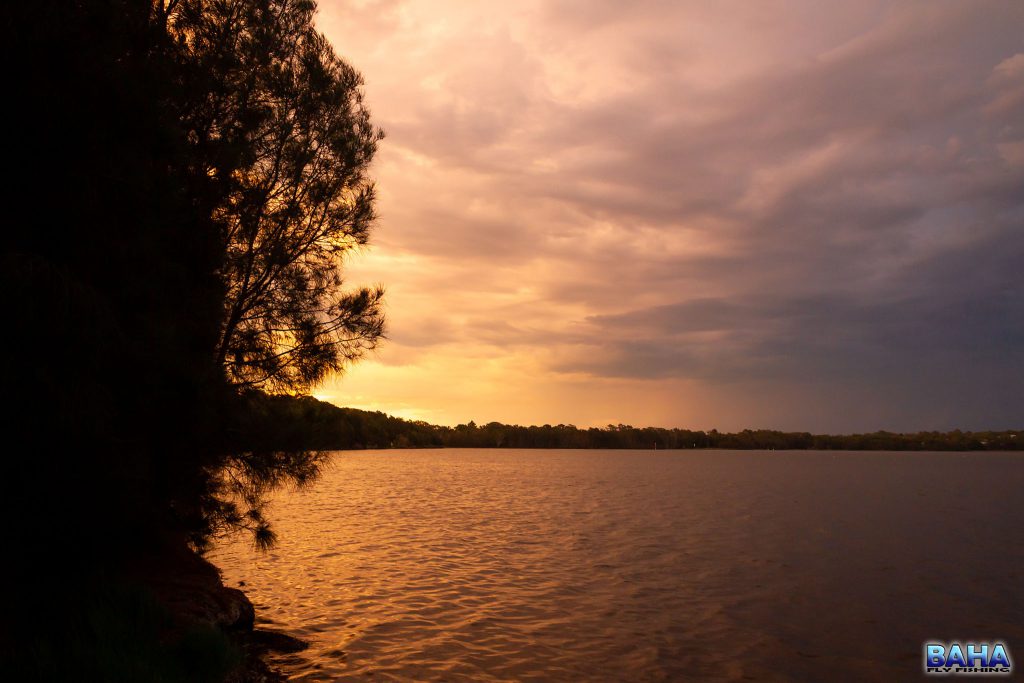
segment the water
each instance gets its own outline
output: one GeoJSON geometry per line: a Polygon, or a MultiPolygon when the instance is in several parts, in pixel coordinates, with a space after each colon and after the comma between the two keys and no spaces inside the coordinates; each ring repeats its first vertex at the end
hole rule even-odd
{"type": "Polygon", "coordinates": [[[281,542],[267,555],[251,549],[244,538],[224,545],[211,554],[229,586],[244,581],[262,624],[312,641],[310,650],[273,661],[296,680],[650,681],[685,680],[910,680],[922,677],[921,643],[930,639],[1005,639],[1013,659],[1024,665],[1024,456],[998,453],[917,453],[462,450],[338,452],[324,477],[311,490],[279,496],[271,511],[281,542]]]}

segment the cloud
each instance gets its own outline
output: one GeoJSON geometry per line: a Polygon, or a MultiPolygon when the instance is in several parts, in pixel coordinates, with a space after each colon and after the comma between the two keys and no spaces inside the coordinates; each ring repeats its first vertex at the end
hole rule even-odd
{"type": "MultiPolygon", "coordinates": [[[[467,369],[461,358],[487,359],[492,388],[465,377],[492,418],[560,422],[561,415],[541,414],[560,395],[576,423],[604,419],[617,410],[678,421],[703,418],[701,393],[743,427],[765,418],[813,429],[803,418],[843,428],[870,427],[894,415],[906,426],[1008,426],[1024,412],[1024,398],[1008,388],[1023,381],[1020,264],[1024,246],[1024,6],[1017,2],[868,2],[824,5],[810,0],[756,3],[552,1],[485,6],[460,2],[397,0],[385,2],[321,2],[320,24],[344,56],[363,71],[375,119],[389,132],[376,166],[381,196],[376,252],[351,266],[350,280],[383,280],[389,287],[393,338],[379,360],[405,372],[410,385],[424,386],[425,367],[467,369]],[[651,400],[579,402],[579,381],[651,400]],[[748,397],[785,393],[785,409],[748,397]],[[532,415],[528,396],[545,397],[532,415]],[[501,415],[512,404],[521,414],[501,415]]],[[[400,398],[443,415],[445,399],[425,392],[400,398]]]]}

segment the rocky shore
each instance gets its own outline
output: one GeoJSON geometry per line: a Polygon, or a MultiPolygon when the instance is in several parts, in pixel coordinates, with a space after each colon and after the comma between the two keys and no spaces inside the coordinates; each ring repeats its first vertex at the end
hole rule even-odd
{"type": "Polygon", "coordinates": [[[145,587],[172,616],[172,627],[163,635],[169,640],[178,639],[186,630],[199,626],[213,627],[223,632],[242,653],[242,663],[225,678],[228,683],[274,683],[287,680],[285,675],[267,663],[267,655],[274,653],[291,653],[307,649],[307,642],[277,631],[255,628],[255,610],[253,604],[241,590],[225,586],[216,567],[202,557],[183,546],[177,546],[140,560],[131,567],[126,578],[145,587]]]}

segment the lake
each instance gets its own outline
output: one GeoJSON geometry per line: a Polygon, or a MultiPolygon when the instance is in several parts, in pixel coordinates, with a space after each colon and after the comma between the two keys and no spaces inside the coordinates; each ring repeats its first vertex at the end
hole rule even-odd
{"type": "Polygon", "coordinates": [[[281,540],[271,552],[259,553],[242,537],[223,544],[209,555],[229,586],[242,586],[256,605],[259,624],[310,640],[309,650],[271,660],[296,680],[605,681],[731,680],[909,680],[922,678],[922,650],[925,640],[1004,640],[1016,667],[1024,648],[1024,455],[1004,453],[485,450],[453,449],[336,452],[322,479],[306,491],[281,493],[269,512],[281,540]]]}

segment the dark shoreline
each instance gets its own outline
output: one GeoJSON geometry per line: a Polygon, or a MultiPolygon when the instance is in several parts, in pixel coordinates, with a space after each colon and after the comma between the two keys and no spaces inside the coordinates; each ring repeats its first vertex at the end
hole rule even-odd
{"type": "Polygon", "coordinates": [[[678,428],[638,427],[623,424],[584,428],[569,424],[527,426],[494,422],[479,425],[472,421],[452,427],[394,417],[381,412],[339,407],[309,396],[274,396],[253,392],[248,397],[254,412],[260,416],[259,428],[286,435],[291,446],[302,449],[337,450],[462,447],[477,448],[665,449],[794,450],[935,451],[1024,451],[1024,430],[928,431],[905,433],[882,431],[867,433],[833,435],[763,429],[747,429],[732,433],[678,428]]]}
{"type": "Polygon", "coordinates": [[[268,629],[255,628],[256,610],[250,599],[242,590],[224,585],[219,569],[207,559],[181,544],[157,554],[146,556],[128,570],[126,580],[137,583],[152,593],[156,600],[171,613],[177,631],[193,628],[214,628],[222,632],[241,654],[241,662],[223,678],[228,683],[277,683],[288,679],[285,675],[268,664],[267,656],[273,653],[290,653],[302,651],[308,647],[308,643],[285,633],[268,629]]]}
{"type": "Polygon", "coordinates": [[[220,569],[178,539],[171,542],[155,542],[142,547],[121,547],[77,565],[56,554],[45,556],[45,561],[33,565],[14,557],[14,575],[6,588],[4,616],[0,623],[0,668],[11,680],[32,681],[105,680],[174,683],[277,683],[288,678],[268,663],[269,654],[302,652],[309,643],[282,632],[256,627],[256,610],[244,591],[224,585],[220,569]]]}

